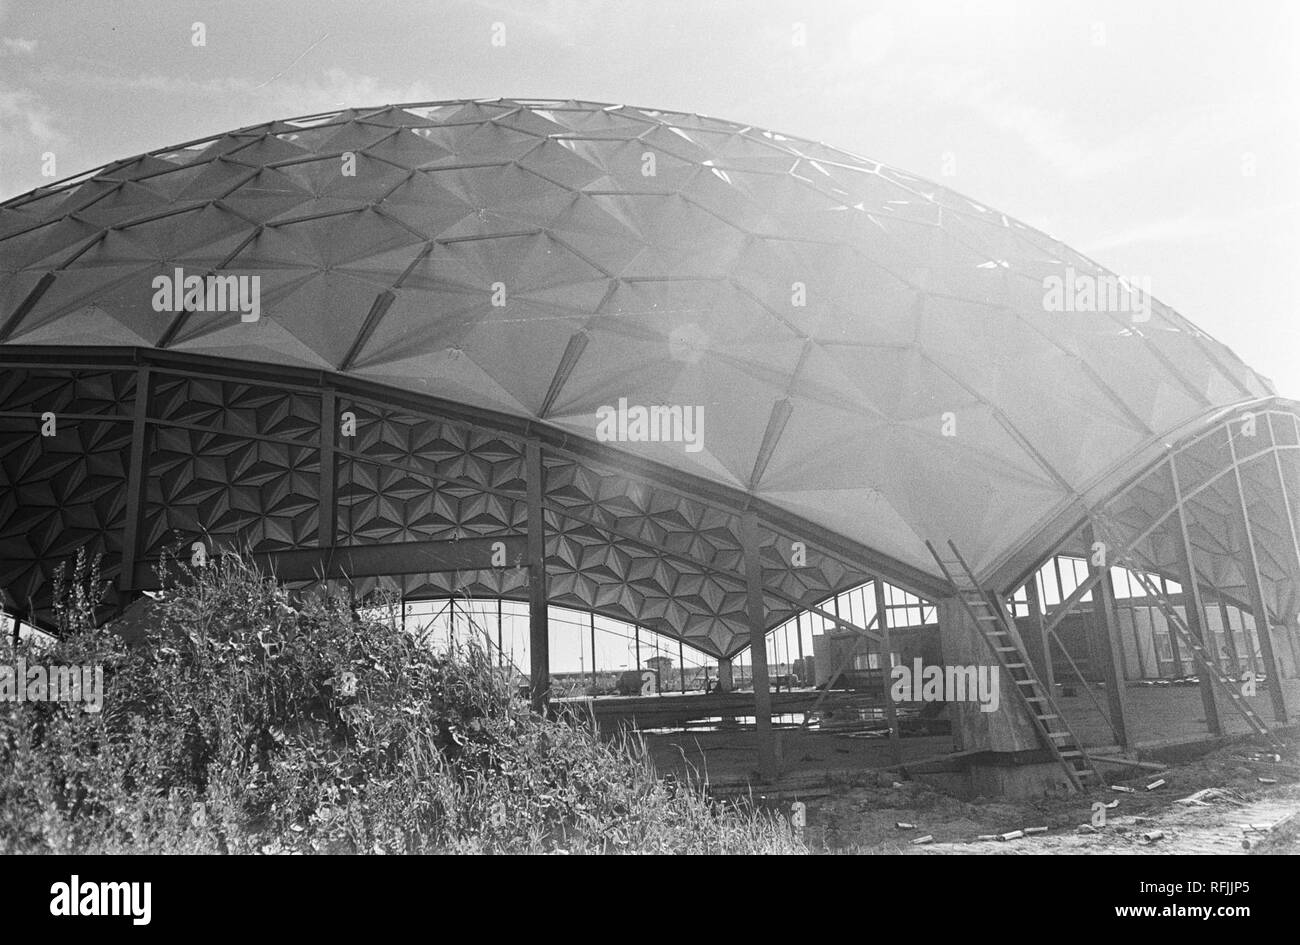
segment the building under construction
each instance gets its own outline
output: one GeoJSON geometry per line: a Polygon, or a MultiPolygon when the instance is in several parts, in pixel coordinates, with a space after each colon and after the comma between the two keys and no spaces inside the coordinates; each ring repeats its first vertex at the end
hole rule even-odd
{"type": "Polygon", "coordinates": [[[1098,756],[1227,733],[1269,734],[1300,709],[1299,410],[1226,348],[1150,295],[1044,234],[929,181],[824,145],[699,115],[576,101],[492,100],[384,106],[265,123],[123,160],[0,204],[0,585],[8,614],[35,628],[50,625],[54,569],[84,549],[112,581],[106,620],[155,587],[164,553],[248,549],[290,586],[345,580],[361,594],[385,585],[449,633],[474,632],[521,672],[536,703],[572,698],[602,721],[699,732],[766,781],[800,770],[818,751],[789,752],[796,739],[844,743],[820,769],[953,756],[987,794],[1087,788],[1100,778],[1098,756]],[[982,700],[951,691],[964,671],[997,687],[982,700]],[[919,677],[900,699],[894,666],[919,677]],[[933,667],[944,686],[926,693],[919,678],[933,667]],[[609,656],[612,638],[631,640],[624,659],[609,656]]]}

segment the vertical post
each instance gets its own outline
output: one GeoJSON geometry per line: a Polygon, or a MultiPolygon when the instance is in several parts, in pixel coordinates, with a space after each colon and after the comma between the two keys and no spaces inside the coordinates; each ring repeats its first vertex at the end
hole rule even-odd
{"type": "Polygon", "coordinates": [[[150,369],[146,364],[137,368],[131,446],[128,475],[125,518],[118,589],[124,592],[135,589],[135,568],[139,549],[144,488],[144,465],[150,391],[150,369]]]}
{"type": "MultiPolygon", "coordinates": [[[[1168,635],[1170,640],[1171,651],[1176,676],[1183,676],[1187,674],[1183,659],[1178,636],[1171,630],[1168,635]]],[[[1166,581],[1163,576],[1157,575],[1154,578],[1166,600],[1169,601],[1169,593],[1166,581]]]]}
{"type": "Polygon", "coordinates": [[[788,620],[783,629],[784,657],[783,669],[784,674],[789,675],[792,673],[790,654],[788,630],[788,620]]]}
{"type": "Polygon", "coordinates": [[[1247,578],[1258,639],[1268,678],[1268,687],[1275,720],[1283,725],[1289,722],[1278,662],[1272,644],[1270,621],[1253,540],[1253,534],[1230,421],[1224,428],[1228,439],[1238,502],[1238,509],[1244,530],[1249,571],[1247,578]]]}
{"type": "Polygon", "coordinates": [[[732,692],[734,685],[734,681],[732,663],[731,657],[719,657],[717,670],[718,672],[717,687],[720,692],[732,692]]]}
{"type": "Polygon", "coordinates": [[[897,710],[891,693],[892,685],[892,645],[883,582],[877,575],[873,579],[877,617],[877,628],[881,636],[881,658],[879,662],[882,678],[885,717],[889,728],[889,739],[892,757],[895,764],[902,763],[900,732],[897,716],[897,710]]]}
{"type": "Polygon", "coordinates": [[[335,392],[331,389],[322,390],[319,471],[319,492],[320,500],[318,526],[318,545],[323,548],[332,548],[336,545],[338,516],[337,499],[336,443],[338,433],[337,422],[337,404],[335,392]]]}
{"type": "Polygon", "coordinates": [[[684,649],[683,640],[679,639],[679,687],[682,694],[686,693],[685,676],[684,649]]]}
{"type": "MultiPolygon", "coordinates": [[[[1219,668],[1217,650],[1208,628],[1196,573],[1192,547],[1183,502],[1180,479],[1178,474],[1175,455],[1169,457],[1169,467],[1174,493],[1178,526],[1178,540],[1175,544],[1178,553],[1179,581],[1184,591],[1184,609],[1188,625],[1194,635],[1200,642],[1207,657],[1215,667],[1219,668]]],[[[1209,674],[1198,670],[1202,701],[1210,734],[1221,735],[1223,730],[1216,703],[1213,682],[1209,674]]]]}
{"type": "Polygon", "coordinates": [[[596,636],[595,617],[594,612],[589,612],[590,630],[591,664],[591,683],[594,696],[597,685],[596,672],[596,636]]]}
{"type": "Polygon", "coordinates": [[[1087,546],[1087,559],[1089,570],[1102,572],[1093,592],[1093,630],[1097,641],[1094,651],[1100,655],[1110,711],[1110,722],[1123,749],[1127,749],[1129,744],[1126,716],[1125,682],[1123,670],[1121,642],[1116,617],[1114,593],[1108,549],[1101,565],[1096,565],[1094,547],[1096,540],[1094,525],[1090,522],[1085,526],[1084,539],[1087,546]]]}
{"type": "Polygon", "coordinates": [[[498,657],[498,667],[504,666],[503,645],[503,602],[502,598],[498,597],[497,602],[497,635],[498,657]]]}
{"type": "MultiPolygon", "coordinates": [[[[1234,628],[1230,620],[1230,613],[1227,602],[1220,596],[1218,601],[1225,634],[1225,639],[1233,664],[1233,677],[1240,676],[1248,662],[1243,660],[1237,649],[1235,635],[1236,628],[1234,628]]],[[[1253,658],[1248,664],[1253,666],[1253,658]]]]}
{"type": "Polygon", "coordinates": [[[1046,631],[1046,623],[1041,595],[1039,591],[1040,569],[1033,574],[1026,583],[1026,599],[1037,624],[1042,656],[1042,663],[1039,674],[1043,683],[1050,692],[1055,692],[1054,664],[1050,636],[1046,631]]]}
{"type": "MultiPolygon", "coordinates": [[[[1297,536],[1296,522],[1280,458],[1279,446],[1273,426],[1272,413],[1266,414],[1273,449],[1274,465],[1291,540],[1291,548],[1297,564],[1296,578],[1297,586],[1300,586],[1300,540],[1297,536]]],[[[1297,635],[1297,614],[1285,615],[1289,638],[1297,667],[1300,668],[1300,639],[1297,635]]]]}
{"type": "Polygon", "coordinates": [[[525,449],[527,504],[527,545],[529,577],[530,683],[530,696],[534,711],[543,712],[548,704],[550,689],[549,666],[549,637],[547,603],[547,580],[545,564],[545,525],[542,501],[543,491],[543,468],[540,443],[530,438],[525,449]]]}
{"type": "Polygon", "coordinates": [[[769,685],[766,646],[766,613],[762,589],[762,577],[757,514],[750,509],[742,513],[741,529],[746,587],[746,610],[750,631],[750,646],[760,778],[765,782],[774,781],[777,775],[775,744],[771,713],[772,703],[769,685]]]}
{"type": "Polygon", "coordinates": [[[634,624],[635,656],[635,668],[639,674],[642,667],[640,639],[640,629],[639,624],[634,624]]]}
{"type": "MultiPolygon", "coordinates": [[[[1145,679],[1153,676],[1160,677],[1158,654],[1154,673],[1150,670],[1145,660],[1143,643],[1136,616],[1138,607],[1134,602],[1133,575],[1132,571],[1126,568],[1125,573],[1126,595],[1126,607],[1129,611],[1133,625],[1133,641],[1141,678],[1145,679]]],[[[1154,652],[1154,638],[1152,645],[1154,652]]]]}

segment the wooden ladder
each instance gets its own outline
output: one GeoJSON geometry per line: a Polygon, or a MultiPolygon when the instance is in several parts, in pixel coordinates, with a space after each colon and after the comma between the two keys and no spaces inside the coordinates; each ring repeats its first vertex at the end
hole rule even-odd
{"type": "MultiPolygon", "coordinates": [[[[1192,654],[1199,667],[1219,686],[1234,707],[1255,733],[1263,738],[1276,750],[1282,750],[1282,743],[1252,708],[1240,691],[1236,682],[1218,667],[1216,661],[1211,660],[1202,643],[1190,629],[1182,617],[1169,603],[1147,574],[1129,560],[1123,564],[1142,586],[1147,595],[1155,602],[1164,615],[1171,631],[1175,633],[1180,641],[1192,654]]],[[[1270,680],[1270,685],[1279,685],[1279,680],[1270,680]]]]}
{"type": "Polygon", "coordinates": [[[1000,599],[979,585],[966,561],[951,540],[947,543],[954,558],[946,561],[930,541],[925,544],[956,593],[958,600],[989,647],[1002,670],[1013,683],[1012,687],[1038,733],[1040,740],[1061,766],[1074,789],[1083,792],[1106,783],[1079,741],[1072,732],[1048,690],[1035,676],[1016,629],[1000,599]]]}

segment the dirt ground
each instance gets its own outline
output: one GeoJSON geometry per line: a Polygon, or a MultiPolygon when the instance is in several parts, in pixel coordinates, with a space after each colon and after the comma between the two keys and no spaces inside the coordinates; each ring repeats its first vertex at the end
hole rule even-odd
{"type": "Polygon", "coordinates": [[[1135,791],[1098,790],[1082,796],[1015,802],[977,798],[964,802],[917,780],[898,781],[896,774],[882,773],[870,784],[807,801],[806,839],[818,852],[893,854],[1195,854],[1300,853],[1300,754],[1293,739],[1280,755],[1280,761],[1261,760],[1262,750],[1236,743],[1160,770],[1109,769],[1111,782],[1135,791]],[[1044,827],[1046,831],[1004,840],[979,838],[1044,827]],[[1093,808],[1096,803],[1107,803],[1104,826],[1093,808]],[[1146,788],[1161,778],[1167,783],[1150,790],[1146,788]],[[929,842],[912,842],[928,836],[929,842]]]}

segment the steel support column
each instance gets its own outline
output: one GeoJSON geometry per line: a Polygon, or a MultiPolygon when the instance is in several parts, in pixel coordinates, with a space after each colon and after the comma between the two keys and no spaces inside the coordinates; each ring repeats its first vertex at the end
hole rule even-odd
{"type": "Polygon", "coordinates": [[[729,657],[718,657],[717,671],[718,675],[717,682],[717,687],[720,692],[731,692],[734,687],[734,679],[732,659],[729,657]]]}
{"type": "Polygon", "coordinates": [[[741,529],[746,587],[746,610],[750,631],[750,648],[755,709],[755,719],[760,779],[766,782],[774,781],[777,775],[775,743],[771,714],[772,703],[769,682],[766,647],[766,610],[763,598],[762,576],[757,515],[752,510],[742,513],[741,529]]]}
{"type": "Polygon", "coordinates": [[[325,389],[321,396],[321,419],[319,470],[319,489],[320,501],[318,523],[318,544],[323,548],[333,548],[336,542],[338,518],[337,509],[337,474],[335,458],[335,445],[339,430],[337,424],[337,404],[335,392],[331,389],[325,389]]]}
{"type": "Polygon", "coordinates": [[[118,585],[119,591],[126,592],[136,589],[135,571],[139,548],[143,509],[145,447],[147,431],[150,388],[150,369],[146,364],[137,368],[131,445],[126,496],[126,505],[118,585]]]}
{"type": "MultiPolygon", "coordinates": [[[[1178,529],[1178,580],[1184,590],[1184,610],[1188,627],[1199,641],[1212,664],[1220,670],[1217,648],[1209,631],[1195,568],[1192,548],[1182,498],[1182,491],[1175,456],[1171,455],[1169,465],[1176,504],[1178,529]]],[[[1214,691],[1213,681],[1209,675],[1198,670],[1200,691],[1210,734],[1221,735],[1223,730],[1214,691]]],[[[1171,640],[1176,636],[1171,632],[1171,640]]]]}
{"type": "MultiPolygon", "coordinates": [[[[1249,659],[1243,659],[1237,648],[1235,636],[1235,630],[1230,619],[1230,614],[1227,603],[1223,598],[1217,588],[1215,588],[1216,596],[1224,629],[1225,640],[1233,666],[1232,676],[1238,676],[1249,666],[1253,667],[1253,656],[1249,659]]],[[[1243,631],[1243,643],[1249,643],[1245,639],[1245,635],[1243,631]]]]}
{"type": "MultiPolygon", "coordinates": [[[[1270,438],[1274,446],[1273,453],[1274,465],[1291,540],[1291,547],[1296,563],[1296,586],[1300,591],[1300,539],[1297,535],[1296,521],[1280,457],[1280,453],[1270,411],[1266,416],[1270,433],[1270,438]]],[[[1297,671],[1300,672],[1300,627],[1297,622],[1300,615],[1292,614],[1279,614],[1285,621],[1297,671]]]]}
{"type": "Polygon", "coordinates": [[[591,677],[592,695],[595,696],[597,687],[596,648],[596,638],[595,615],[594,611],[589,613],[590,633],[591,661],[591,677]]]}
{"type": "Polygon", "coordinates": [[[882,685],[885,717],[889,728],[889,738],[892,757],[895,764],[900,764],[902,760],[900,733],[896,708],[892,695],[892,649],[884,586],[884,582],[877,576],[873,581],[876,609],[879,616],[877,625],[880,636],[880,658],[879,663],[882,676],[882,685]]]}
{"type": "Polygon", "coordinates": [[[1110,723],[1121,747],[1125,749],[1129,746],[1122,647],[1116,615],[1114,591],[1110,568],[1111,559],[1108,553],[1103,558],[1104,565],[1095,564],[1095,530],[1091,522],[1084,527],[1084,540],[1088,549],[1087,556],[1088,566],[1096,582],[1096,592],[1093,596],[1093,631],[1099,638],[1096,647],[1102,666],[1110,712],[1110,723]]]}
{"type": "Polygon", "coordinates": [[[525,453],[527,504],[527,558],[529,570],[530,692],[533,709],[543,713],[549,700],[550,689],[547,581],[545,562],[545,526],[543,504],[543,468],[540,443],[535,440],[527,440],[525,453]]]}
{"type": "Polygon", "coordinates": [[[1026,598],[1031,614],[1037,626],[1042,656],[1041,664],[1038,668],[1038,675],[1049,691],[1055,692],[1055,681],[1051,643],[1047,630],[1038,583],[1039,571],[1035,571],[1025,583],[1026,598]]]}
{"type": "Polygon", "coordinates": [[[682,694],[686,693],[685,676],[684,643],[679,637],[679,689],[682,694]]]}
{"type": "Polygon", "coordinates": [[[1233,473],[1241,522],[1244,530],[1249,571],[1247,579],[1255,621],[1256,632],[1268,679],[1268,688],[1275,721],[1283,724],[1288,724],[1288,715],[1279,667],[1273,648],[1269,615],[1266,605],[1262,580],[1260,575],[1243,483],[1231,426],[1225,426],[1233,467],[1233,473]]]}
{"type": "MultiPolygon", "coordinates": [[[[1168,634],[1175,674],[1179,677],[1185,676],[1189,673],[1184,665],[1182,653],[1177,634],[1172,632],[1168,634]]],[[[1166,580],[1161,574],[1154,577],[1167,601],[1169,594],[1166,580]]],[[[1195,662],[1189,657],[1193,669],[1195,669],[1195,662]]]]}

